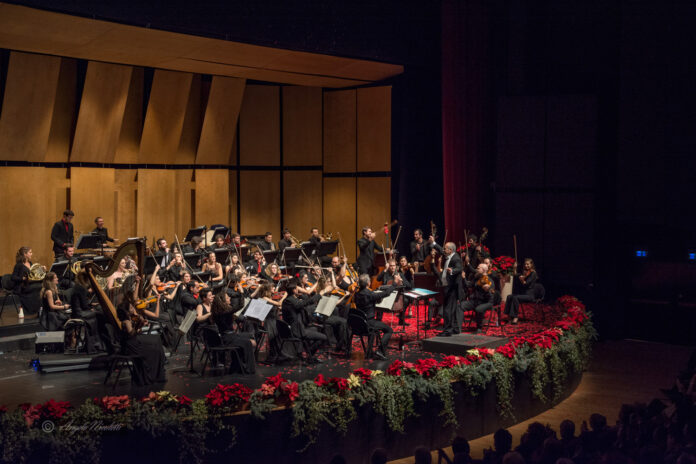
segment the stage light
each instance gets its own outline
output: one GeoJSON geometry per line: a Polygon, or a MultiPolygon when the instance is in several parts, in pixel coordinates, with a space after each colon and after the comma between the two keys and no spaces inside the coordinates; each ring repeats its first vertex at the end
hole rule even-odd
{"type": "Polygon", "coordinates": [[[636,257],[640,257],[644,258],[647,257],[647,251],[645,250],[636,250],[635,255],[636,257]]]}
{"type": "Polygon", "coordinates": [[[689,252],[688,255],[688,259],[693,261],[696,260],[696,253],[694,252],[689,252]]]}

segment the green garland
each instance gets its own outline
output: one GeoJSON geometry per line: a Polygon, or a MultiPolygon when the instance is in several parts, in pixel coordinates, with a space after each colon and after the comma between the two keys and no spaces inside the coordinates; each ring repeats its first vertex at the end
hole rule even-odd
{"type": "Polygon", "coordinates": [[[514,373],[513,369],[514,361],[499,354],[495,353],[492,357],[491,361],[494,367],[494,372],[496,384],[497,404],[497,409],[502,418],[515,419],[512,406],[512,401],[515,385],[514,373]]]}

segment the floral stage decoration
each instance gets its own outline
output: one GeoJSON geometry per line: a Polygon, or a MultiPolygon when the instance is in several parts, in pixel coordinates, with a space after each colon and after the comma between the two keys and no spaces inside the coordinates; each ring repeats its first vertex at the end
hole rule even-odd
{"type": "Polygon", "coordinates": [[[25,404],[13,410],[0,405],[0,462],[96,462],[118,450],[126,436],[137,437],[134,447],[163,449],[174,462],[203,462],[220,458],[220,453],[234,453],[236,430],[230,419],[239,414],[251,414],[262,421],[277,409],[289,408],[292,415],[292,436],[303,438],[306,448],[315,443],[321,429],[330,428],[345,434],[350,423],[357,419],[357,408],[367,406],[383,416],[392,431],[404,433],[407,419],[416,416],[415,402],[436,398],[445,425],[457,426],[454,383],[474,397],[495,381],[498,411],[503,417],[514,418],[511,402],[515,389],[515,379],[522,375],[528,376],[533,396],[542,401],[558,401],[563,394],[566,380],[571,373],[582,373],[590,360],[592,344],[597,335],[583,303],[570,295],[558,299],[554,307],[562,314],[551,326],[531,335],[514,337],[507,343],[493,350],[484,348],[469,350],[465,356],[425,357],[412,362],[395,359],[385,371],[356,368],[347,378],[318,376],[300,383],[287,380],[280,374],[267,378],[260,388],[253,390],[242,384],[219,384],[201,399],[192,399],[165,391],[153,392],[146,397],[110,396],[89,399],[80,405],[51,400],[41,404],[25,404]],[[86,423],[91,433],[79,433],[86,423]]]}

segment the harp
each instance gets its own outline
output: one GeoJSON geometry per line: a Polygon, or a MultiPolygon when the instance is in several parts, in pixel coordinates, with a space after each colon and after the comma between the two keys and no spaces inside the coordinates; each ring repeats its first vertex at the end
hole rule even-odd
{"type": "Polygon", "coordinates": [[[117,270],[120,262],[124,257],[129,256],[135,261],[138,270],[137,274],[143,279],[143,274],[146,239],[142,238],[131,238],[118,247],[113,256],[111,264],[107,268],[103,270],[93,262],[87,262],[84,266],[90,285],[103,309],[103,312],[108,321],[121,331],[121,322],[117,316],[116,308],[107,294],[97,281],[97,277],[107,278],[117,270]]]}

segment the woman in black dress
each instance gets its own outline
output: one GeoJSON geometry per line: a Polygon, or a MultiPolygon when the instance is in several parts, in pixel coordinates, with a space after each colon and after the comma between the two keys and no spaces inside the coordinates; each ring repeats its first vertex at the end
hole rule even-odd
{"type": "MultiPolygon", "coordinates": [[[[134,364],[134,374],[133,382],[137,385],[147,385],[166,381],[165,362],[165,355],[159,335],[147,335],[141,333],[142,328],[147,322],[141,310],[136,309],[136,302],[141,278],[136,275],[129,275],[125,280],[122,286],[123,300],[117,308],[117,315],[121,323],[121,343],[123,354],[141,356],[134,364]]],[[[156,303],[159,307],[159,297],[156,303]]]]}
{"type": "Polygon", "coordinates": [[[86,271],[81,271],[75,278],[75,285],[70,300],[70,305],[72,309],[72,317],[84,320],[90,328],[90,335],[89,335],[91,346],[96,350],[103,349],[110,353],[114,351],[111,336],[107,328],[106,320],[101,308],[92,306],[89,302],[90,298],[90,283],[86,271]]]}
{"type": "Polygon", "coordinates": [[[524,262],[524,272],[518,277],[523,288],[523,293],[519,294],[512,294],[507,297],[504,310],[506,314],[508,314],[513,325],[518,323],[518,317],[519,307],[521,302],[531,302],[535,300],[535,287],[539,279],[535,267],[533,260],[530,258],[526,258],[524,262]]]}
{"type": "Polygon", "coordinates": [[[30,315],[37,315],[41,304],[40,293],[41,285],[41,281],[33,281],[29,280],[30,270],[32,266],[32,248],[22,246],[18,251],[16,255],[16,263],[11,278],[14,293],[18,295],[20,299],[19,318],[23,319],[25,314],[30,315]]]}
{"type": "Polygon", "coordinates": [[[66,321],[71,318],[66,311],[70,306],[61,302],[58,293],[57,287],[59,280],[57,274],[53,272],[48,272],[45,277],[42,283],[42,287],[40,293],[43,309],[46,313],[47,317],[47,330],[53,331],[62,329],[66,321]]]}
{"type": "Polygon", "coordinates": [[[225,345],[240,346],[243,350],[242,363],[243,373],[251,374],[255,373],[255,358],[254,353],[256,345],[253,334],[242,332],[240,333],[235,330],[235,311],[230,304],[230,297],[227,293],[223,292],[215,297],[212,303],[211,311],[213,320],[217,326],[223,342],[225,345]]]}

